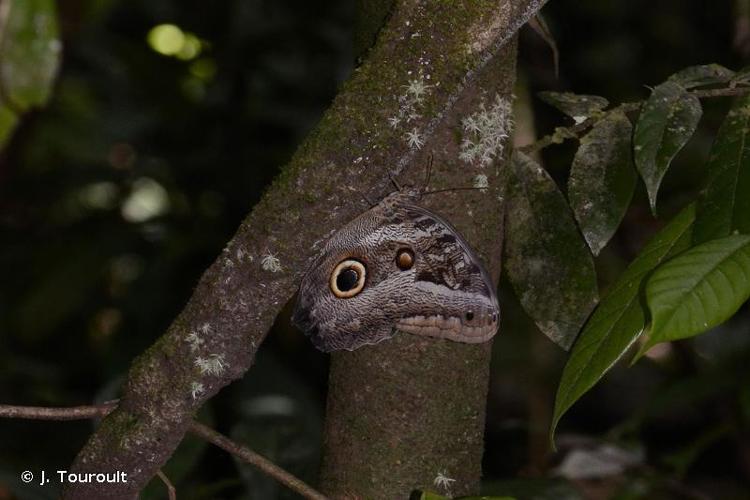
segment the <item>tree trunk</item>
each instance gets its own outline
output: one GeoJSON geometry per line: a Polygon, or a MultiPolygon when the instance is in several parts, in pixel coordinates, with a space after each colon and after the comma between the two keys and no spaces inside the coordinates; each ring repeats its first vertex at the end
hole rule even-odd
{"type": "MultiPolygon", "coordinates": [[[[398,332],[390,341],[353,351],[332,354],[326,419],[322,477],[322,490],[335,498],[351,496],[388,499],[407,498],[413,489],[425,489],[453,495],[477,493],[481,474],[485,407],[488,385],[491,344],[469,345],[440,340],[422,338],[398,332]],[[455,481],[435,481],[440,474],[455,481]]],[[[463,89],[451,111],[444,116],[422,148],[434,155],[433,189],[472,185],[476,175],[487,175],[489,186],[487,191],[455,191],[424,197],[424,203],[449,219],[474,247],[487,265],[496,284],[499,279],[503,215],[502,186],[499,182],[502,159],[480,169],[459,160],[462,121],[482,106],[489,110],[496,96],[509,100],[515,78],[515,43],[510,43],[482,69],[474,82],[463,89]]],[[[423,172],[414,169],[415,180],[423,172]]]]}

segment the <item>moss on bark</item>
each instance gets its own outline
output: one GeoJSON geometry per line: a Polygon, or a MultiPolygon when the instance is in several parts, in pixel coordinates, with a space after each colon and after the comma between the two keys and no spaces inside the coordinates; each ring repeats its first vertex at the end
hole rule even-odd
{"type": "MultiPolygon", "coordinates": [[[[326,418],[322,490],[335,498],[363,498],[388,499],[407,498],[414,489],[436,490],[435,479],[440,473],[453,479],[449,493],[454,495],[477,493],[481,474],[485,407],[488,385],[491,344],[469,345],[414,336],[399,332],[389,341],[352,352],[333,353],[326,418]]],[[[509,98],[515,79],[515,44],[511,43],[486,66],[474,82],[466,88],[425,145],[425,150],[434,152],[433,189],[470,185],[476,173],[488,175],[488,191],[454,191],[426,197],[424,203],[448,218],[474,246],[497,281],[499,276],[503,217],[503,187],[499,181],[503,158],[483,168],[459,160],[461,121],[495,94],[509,98]]],[[[414,169],[416,179],[424,172],[414,169]]]]}

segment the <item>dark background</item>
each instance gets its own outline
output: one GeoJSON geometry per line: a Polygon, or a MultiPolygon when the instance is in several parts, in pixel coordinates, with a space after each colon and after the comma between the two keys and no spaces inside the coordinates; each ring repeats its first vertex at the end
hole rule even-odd
{"type": "MultiPolygon", "coordinates": [[[[219,253],[245,215],[320,116],[355,65],[354,30],[357,8],[349,1],[66,0],[59,3],[65,57],[49,106],[26,115],[0,160],[0,403],[69,406],[114,398],[132,359],[161,335],[189,297],[200,274],[219,253]],[[146,41],[150,29],[171,22],[202,40],[200,54],[189,60],[160,55],[146,41]]],[[[695,339],[674,343],[629,369],[617,367],[561,421],[557,455],[547,449],[547,432],[555,389],[566,355],[533,328],[505,281],[500,285],[504,322],[494,348],[484,464],[486,492],[542,498],[749,498],[750,488],[750,314],[745,306],[731,322],[695,339]],[[554,469],[571,450],[594,450],[605,440],[643,459],[628,469],[596,480],[562,479],[554,469]]],[[[747,60],[736,11],[745,2],[553,0],[543,12],[560,50],[560,74],[556,79],[549,47],[528,27],[522,31],[519,56],[519,105],[531,105],[539,135],[567,123],[564,117],[537,99],[524,97],[544,89],[603,95],[614,103],[645,98],[651,87],[689,64],[718,63],[738,70],[747,60]]],[[[203,419],[301,477],[314,482],[319,460],[328,360],[288,323],[288,313],[280,317],[247,376],[219,393],[203,410],[203,419]]],[[[729,99],[704,100],[704,116],[697,134],[675,160],[662,190],[659,220],[651,217],[641,185],[620,231],[596,261],[603,288],[613,281],[646,240],[702,186],[703,164],[729,99]]],[[[55,498],[53,488],[21,487],[19,471],[67,468],[92,429],[92,422],[37,422],[0,420],[0,498],[55,498]]],[[[251,467],[238,465],[226,454],[189,437],[165,469],[182,498],[295,498],[251,467]]],[[[547,148],[542,157],[563,188],[575,144],[547,148]]],[[[148,498],[164,495],[162,486],[155,481],[146,493],[148,498]]]]}

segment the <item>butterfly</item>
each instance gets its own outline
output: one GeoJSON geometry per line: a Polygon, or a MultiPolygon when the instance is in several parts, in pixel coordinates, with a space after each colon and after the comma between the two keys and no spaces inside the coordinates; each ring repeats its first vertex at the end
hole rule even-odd
{"type": "Polygon", "coordinates": [[[391,194],[338,230],[326,243],[303,277],[298,293],[292,321],[311,338],[314,345],[322,351],[351,350],[388,339],[398,330],[412,334],[441,338],[467,343],[483,343],[495,335],[499,328],[500,310],[493,282],[477,256],[461,235],[445,220],[435,213],[418,205],[423,193],[415,189],[402,189],[391,194]]]}

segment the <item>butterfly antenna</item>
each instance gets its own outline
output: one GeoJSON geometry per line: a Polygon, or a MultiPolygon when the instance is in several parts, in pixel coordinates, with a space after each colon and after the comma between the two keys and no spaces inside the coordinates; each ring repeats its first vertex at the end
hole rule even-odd
{"type": "Polygon", "coordinates": [[[388,171],[388,176],[392,184],[393,184],[397,191],[402,191],[402,187],[398,182],[390,171],[388,171]]]}
{"type": "Polygon", "coordinates": [[[422,195],[429,195],[443,192],[456,191],[463,191],[467,190],[478,191],[486,191],[488,188],[476,187],[470,187],[459,187],[442,189],[431,191],[425,191],[422,195]]]}
{"type": "Polygon", "coordinates": [[[432,153],[430,153],[428,162],[426,170],[426,176],[425,178],[423,191],[427,191],[428,188],[431,180],[432,173],[433,161],[434,157],[432,153]]]}

